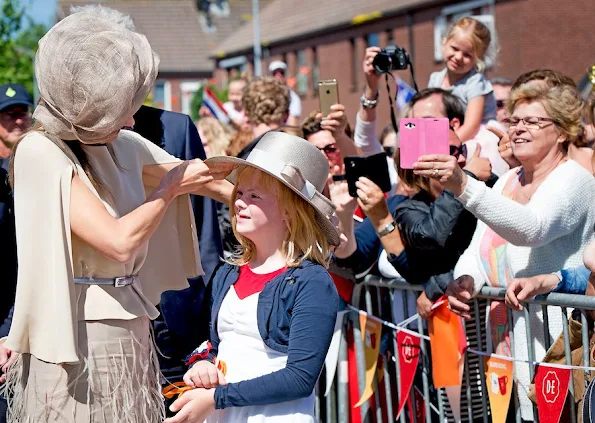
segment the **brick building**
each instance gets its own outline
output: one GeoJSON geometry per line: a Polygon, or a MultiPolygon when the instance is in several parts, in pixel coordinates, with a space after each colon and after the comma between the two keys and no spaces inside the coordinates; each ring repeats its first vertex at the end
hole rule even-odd
{"type": "MultiPolygon", "coordinates": [[[[360,65],[367,45],[385,46],[394,43],[407,49],[411,55],[419,88],[425,88],[431,72],[442,69],[439,45],[441,37],[448,25],[463,15],[479,15],[491,27],[498,40],[498,53],[495,61],[486,72],[488,77],[503,76],[514,78],[523,72],[540,67],[548,67],[562,71],[578,81],[584,79],[586,68],[595,63],[595,32],[592,27],[595,14],[595,0],[471,0],[467,1],[437,0],[275,0],[262,10],[260,18],[263,53],[263,73],[272,59],[286,60],[294,90],[302,97],[304,114],[318,106],[315,89],[318,80],[335,78],[339,81],[340,101],[349,108],[349,122],[353,123],[365,81],[360,65]]],[[[251,71],[253,40],[252,25],[245,25],[220,44],[214,57],[217,64],[216,77],[219,84],[225,85],[231,72],[237,69],[251,71]]],[[[389,111],[382,83],[379,110],[379,127],[389,123],[389,111]]],[[[398,73],[406,82],[410,82],[409,71],[398,73]]]]}
{"type": "MultiPolygon", "coordinates": [[[[210,58],[219,43],[251,20],[252,0],[228,0],[229,14],[209,15],[207,24],[205,14],[200,12],[197,7],[197,0],[59,0],[58,19],[62,19],[70,13],[71,6],[77,6],[100,3],[130,16],[133,20],[138,32],[146,35],[153,48],[160,56],[159,74],[153,94],[153,102],[159,107],[166,109],[190,114],[190,106],[191,98],[205,80],[212,78],[216,63],[210,58]]],[[[269,0],[261,0],[262,8],[271,2],[269,0]]]]}

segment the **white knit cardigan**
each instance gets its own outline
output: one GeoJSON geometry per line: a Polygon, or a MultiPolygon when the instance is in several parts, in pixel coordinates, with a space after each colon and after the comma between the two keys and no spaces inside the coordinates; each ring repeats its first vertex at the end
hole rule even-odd
{"type": "MultiPolygon", "coordinates": [[[[471,212],[478,218],[477,227],[469,247],[461,257],[455,267],[454,278],[469,274],[474,280],[474,295],[489,282],[480,257],[480,242],[488,226],[511,244],[507,246],[505,257],[507,270],[513,278],[535,276],[581,265],[583,250],[593,238],[595,218],[595,178],[576,162],[569,160],[552,171],[535,192],[528,204],[522,205],[500,194],[513,173],[520,169],[512,169],[500,178],[492,190],[482,183],[469,177],[464,191],[458,199],[471,212]]],[[[527,395],[530,382],[529,364],[515,362],[515,374],[521,407],[522,419],[533,421],[532,404],[527,395]]],[[[535,361],[540,361],[545,355],[543,318],[541,307],[530,307],[530,320],[535,361]]],[[[514,320],[513,348],[515,358],[528,359],[528,346],[524,313],[513,312],[514,320]]],[[[548,307],[550,336],[555,340],[562,331],[562,316],[560,308],[548,307]]]]}

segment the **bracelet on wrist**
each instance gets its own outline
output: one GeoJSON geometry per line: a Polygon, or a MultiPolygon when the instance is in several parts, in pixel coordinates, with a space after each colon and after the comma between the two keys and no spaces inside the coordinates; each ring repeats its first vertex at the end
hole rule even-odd
{"type": "Polygon", "coordinates": [[[377,90],[376,95],[374,99],[368,99],[366,96],[365,90],[360,99],[361,105],[365,108],[370,109],[375,108],[378,104],[378,102],[379,94],[377,90]]]}

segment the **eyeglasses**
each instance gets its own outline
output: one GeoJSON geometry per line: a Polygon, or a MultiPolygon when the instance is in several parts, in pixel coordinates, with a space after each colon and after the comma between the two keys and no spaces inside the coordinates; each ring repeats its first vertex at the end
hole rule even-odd
{"type": "Polygon", "coordinates": [[[510,128],[515,128],[522,121],[527,129],[533,129],[535,130],[540,129],[548,125],[541,124],[544,122],[548,122],[553,124],[555,123],[554,119],[545,117],[526,116],[525,118],[512,117],[504,119],[504,122],[508,124],[510,128]]]}
{"type": "Polygon", "coordinates": [[[337,153],[338,149],[336,144],[330,144],[326,146],[321,148],[319,146],[318,149],[325,154],[337,153]]]}
{"type": "Polygon", "coordinates": [[[467,146],[466,144],[462,144],[461,146],[450,145],[450,155],[458,158],[461,155],[466,158],[467,158],[467,152],[468,154],[467,146]]]}
{"type": "Polygon", "coordinates": [[[26,120],[31,119],[31,114],[27,109],[26,111],[20,110],[14,110],[16,111],[12,111],[0,112],[0,119],[6,122],[12,120],[19,120],[17,119],[26,120]]]}
{"type": "Polygon", "coordinates": [[[503,108],[506,106],[506,101],[504,100],[496,100],[496,105],[498,109],[502,109],[503,108]]]}

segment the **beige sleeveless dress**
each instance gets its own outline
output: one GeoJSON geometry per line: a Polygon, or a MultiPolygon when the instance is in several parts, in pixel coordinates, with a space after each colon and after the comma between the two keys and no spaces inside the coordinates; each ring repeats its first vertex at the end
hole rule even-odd
{"type": "Polygon", "coordinates": [[[122,264],[105,257],[70,232],[70,189],[73,174],[77,174],[102,201],[109,213],[116,217],[123,216],[142,204],[151,188],[143,185],[143,166],[180,161],[133,132],[122,131],[112,145],[116,162],[106,146],[84,145],[85,151],[114,198],[109,201],[101,198],[74,157],[70,157],[42,133],[32,132],[19,144],[14,160],[14,180],[15,213],[19,269],[14,318],[6,346],[21,355],[8,373],[9,422],[48,422],[135,423],[162,422],[164,413],[159,380],[159,369],[150,329],[150,320],[158,316],[156,306],[163,291],[187,288],[187,278],[202,274],[193,216],[188,196],[180,196],[172,204],[151,241],[140,250],[131,262],[122,264]],[[112,278],[137,274],[139,279],[131,285],[119,288],[102,285],[74,285],[74,277],[112,278]]]}

